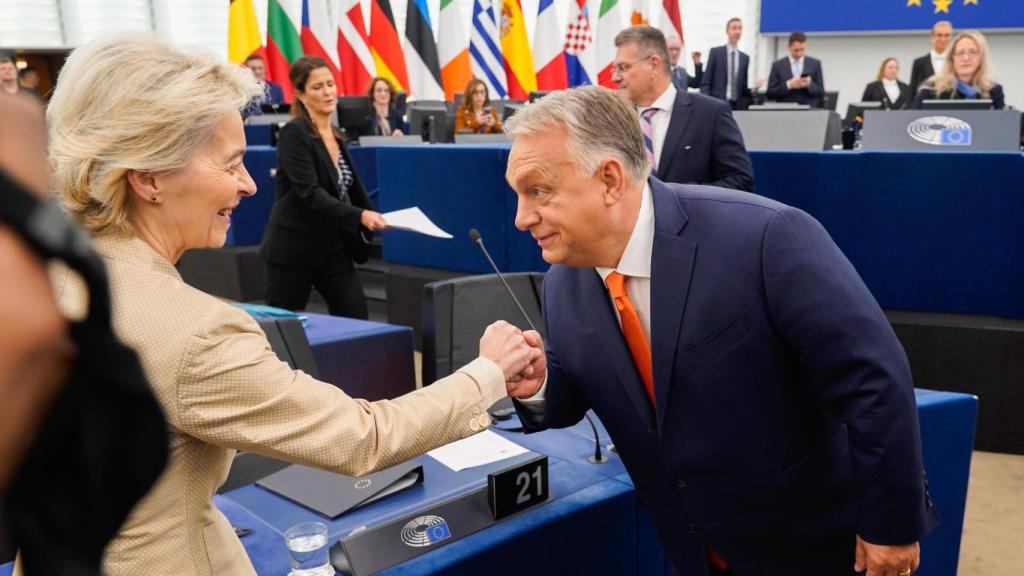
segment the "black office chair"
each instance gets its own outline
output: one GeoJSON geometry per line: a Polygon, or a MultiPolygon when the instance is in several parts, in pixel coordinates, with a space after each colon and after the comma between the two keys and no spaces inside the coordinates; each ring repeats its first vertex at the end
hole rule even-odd
{"type": "MultiPolygon", "coordinates": [[[[496,275],[482,275],[456,278],[434,282],[424,286],[422,336],[422,379],[424,386],[450,374],[455,370],[475,359],[479,354],[479,341],[486,327],[497,320],[503,320],[528,330],[528,324],[496,275]]],[[[540,273],[513,273],[504,275],[533,323],[543,333],[543,321],[540,301],[544,274],[540,273]]]]}

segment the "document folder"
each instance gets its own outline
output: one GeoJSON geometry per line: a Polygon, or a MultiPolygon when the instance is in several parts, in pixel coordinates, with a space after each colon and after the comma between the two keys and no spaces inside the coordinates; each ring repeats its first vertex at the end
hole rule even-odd
{"type": "Polygon", "coordinates": [[[300,465],[292,465],[258,481],[257,485],[308,508],[328,518],[332,519],[346,512],[374,502],[423,482],[423,467],[415,462],[409,462],[371,474],[356,478],[300,465]]]}

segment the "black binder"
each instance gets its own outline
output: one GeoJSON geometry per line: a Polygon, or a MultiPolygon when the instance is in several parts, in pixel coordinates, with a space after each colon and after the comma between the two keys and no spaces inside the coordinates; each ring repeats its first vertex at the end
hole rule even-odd
{"type": "Polygon", "coordinates": [[[258,481],[257,485],[308,508],[328,518],[332,519],[348,511],[366,505],[423,482],[423,467],[412,461],[371,474],[356,478],[300,465],[292,465],[258,481]]]}

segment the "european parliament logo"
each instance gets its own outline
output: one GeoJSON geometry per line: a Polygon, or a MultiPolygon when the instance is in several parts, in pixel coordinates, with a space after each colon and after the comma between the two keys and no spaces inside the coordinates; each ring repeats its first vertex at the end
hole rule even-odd
{"type": "Polygon", "coordinates": [[[416,518],[408,522],[401,530],[401,538],[404,544],[413,547],[427,547],[451,537],[451,533],[447,523],[443,518],[433,515],[424,515],[416,518]]]}
{"type": "Polygon", "coordinates": [[[915,140],[925,144],[937,146],[970,146],[972,141],[972,129],[969,123],[957,118],[944,116],[930,116],[920,118],[911,122],[907,128],[908,134],[915,140]]]}

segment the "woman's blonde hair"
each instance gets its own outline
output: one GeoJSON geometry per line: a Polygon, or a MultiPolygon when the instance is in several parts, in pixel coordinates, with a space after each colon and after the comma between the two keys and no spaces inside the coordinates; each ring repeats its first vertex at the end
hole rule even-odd
{"type": "Polygon", "coordinates": [[[121,35],[94,41],[73,50],[61,72],[47,111],[54,188],[67,210],[84,226],[95,234],[107,232],[131,232],[128,222],[130,187],[127,178],[128,171],[172,172],[187,166],[196,150],[204,145],[226,113],[240,112],[261,90],[253,75],[243,67],[223,62],[209,52],[185,50],[149,36],[121,35]]]}
{"type": "Polygon", "coordinates": [[[978,48],[979,67],[975,73],[972,83],[979,90],[982,98],[989,98],[991,89],[996,85],[995,78],[995,71],[990,61],[988,44],[983,34],[976,30],[968,30],[960,33],[953,39],[946,51],[942,69],[925,82],[933,86],[936,95],[957,90],[958,79],[955,72],[955,59],[954,55],[957,44],[968,37],[975,42],[978,48]]]}

